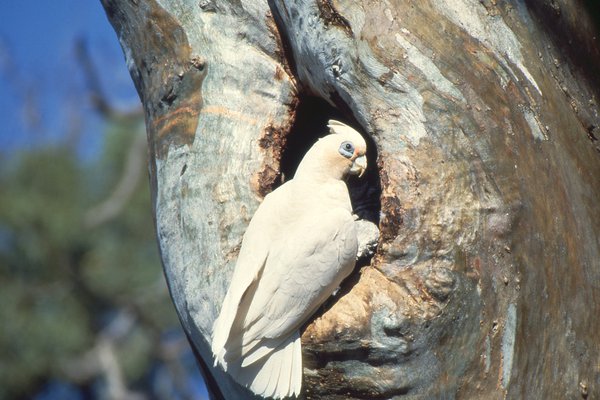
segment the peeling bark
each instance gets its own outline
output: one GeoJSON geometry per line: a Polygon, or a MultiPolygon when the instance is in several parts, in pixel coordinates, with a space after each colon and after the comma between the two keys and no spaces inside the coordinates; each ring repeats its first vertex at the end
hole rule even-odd
{"type": "Polygon", "coordinates": [[[600,398],[600,240],[600,175],[598,91],[599,50],[596,27],[582,1],[480,1],[472,0],[345,2],[333,0],[273,1],[102,0],[124,49],[126,60],[145,108],[151,155],[150,166],[158,238],[166,276],[182,324],[196,351],[213,395],[233,399],[253,397],[213,366],[209,346],[212,325],[228,286],[243,232],[262,197],[294,171],[294,162],[321,132],[328,117],[341,117],[361,128],[371,138],[370,166],[365,184],[351,183],[354,205],[367,218],[378,222],[381,234],[376,256],[355,272],[303,331],[305,371],[303,398],[406,399],[600,398]],[[326,108],[309,95],[329,104],[326,108]]]}

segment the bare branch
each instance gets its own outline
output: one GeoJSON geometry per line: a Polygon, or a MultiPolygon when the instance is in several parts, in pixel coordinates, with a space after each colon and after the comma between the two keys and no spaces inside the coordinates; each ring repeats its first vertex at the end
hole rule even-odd
{"type": "Polygon", "coordinates": [[[75,44],[75,51],[76,57],[81,67],[86,82],[87,88],[90,93],[90,97],[92,105],[100,114],[109,119],[125,119],[138,118],[142,116],[142,108],[138,106],[130,110],[121,110],[115,107],[109,99],[103,89],[100,76],[90,54],[87,43],[83,38],[79,38],[75,44]]]}
{"type": "Polygon", "coordinates": [[[67,362],[62,366],[63,372],[67,374],[71,380],[78,382],[84,382],[89,381],[99,376],[104,376],[107,387],[107,398],[110,400],[143,400],[147,398],[142,393],[131,391],[127,388],[121,367],[116,353],[115,344],[128,335],[132,330],[135,325],[135,317],[131,314],[125,311],[121,311],[102,332],[98,335],[95,346],[90,350],[78,358],[67,362]]]}
{"type": "Polygon", "coordinates": [[[123,209],[136,190],[139,181],[143,174],[146,157],[146,139],[144,135],[140,134],[136,134],[131,144],[120,180],[113,191],[106,200],[92,208],[87,212],[84,218],[84,225],[88,228],[94,228],[115,218],[123,209]]]}

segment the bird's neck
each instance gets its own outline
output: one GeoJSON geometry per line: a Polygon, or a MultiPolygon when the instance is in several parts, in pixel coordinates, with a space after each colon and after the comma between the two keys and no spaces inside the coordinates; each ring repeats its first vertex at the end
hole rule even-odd
{"type": "Polygon", "coordinates": [[[352,210],[350,199],[346,183],[340,179],[331,178],[305,179],[306,177],[299,177],[295,176],[294,179],[296,189],[303,192],[294,194],[297,196],[301,196],[311,202],[314,202],[315,206],[341,207],[351,212],[352,210]]]}

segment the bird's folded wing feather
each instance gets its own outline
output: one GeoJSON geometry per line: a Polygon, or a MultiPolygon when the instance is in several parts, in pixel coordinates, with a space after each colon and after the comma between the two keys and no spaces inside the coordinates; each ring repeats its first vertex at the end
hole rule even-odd
{"type": "Polygon", "coordinates": [[[281,205],[286,203],[286,199],[289,195],[289,189],[288,185],[282,185],[278,190],[267,195],[257,210],[245,233],[234,273],[232,277],[229,289],[225,297],[219,316],[213,326],[212,352],[217,355],[222,352],[228,339],[242,300],[244,295],[257,279],[260,275],[265,264],[273,238],[279,227],[271,222],[278,220],[272,216],[282,212],[281,205]]]}
{"type": "Polygon", "coordinates": [[[249,351],[262,339],[285,338],[289,333],[298,329],[331,294],[340,283],[351,271],[354,266],[357,248],[356,235],[353,218],[347,210],[339,209],[323,209],[321,213],[313,209],[310,217],[304,218],[294,227],[289,227],[289,231],[272,246],[260,281],[255,291],[245,319],[244,338],[245,348],[249,351]]]}

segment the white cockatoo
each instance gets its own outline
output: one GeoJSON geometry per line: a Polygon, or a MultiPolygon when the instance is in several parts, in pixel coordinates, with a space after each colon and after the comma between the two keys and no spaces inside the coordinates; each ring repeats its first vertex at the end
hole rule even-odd
{"type": "Polygon", "coordinates": [[[358,242],[348,189],[343,178],[349,174],[362,175],[366,167],[366,143],[362,136],[352,128],[338,121],[330,120],[328,125],[332,133],[318,140],[306,154],[297,169],[294,178],[267,195],[255,213],[245,233],[234,273],[220,313],[213,326],[212,351],[215,357],[215,365],[219,364],[238,382],[263,397],[281,398],[300,394],[302,379],[302,366],[300,328],[353,270],[357,254],[358,242]]]}

